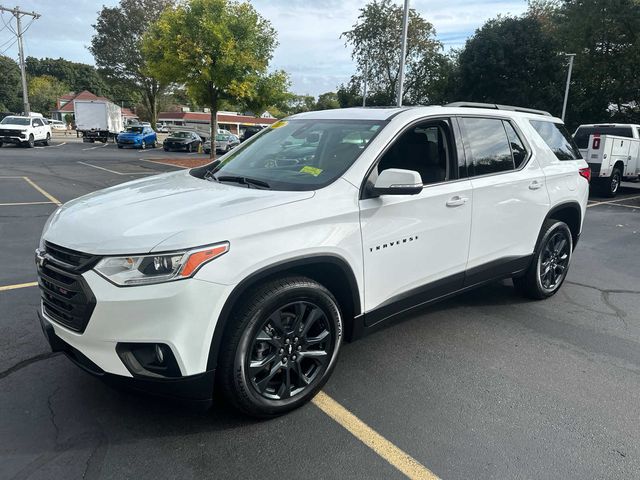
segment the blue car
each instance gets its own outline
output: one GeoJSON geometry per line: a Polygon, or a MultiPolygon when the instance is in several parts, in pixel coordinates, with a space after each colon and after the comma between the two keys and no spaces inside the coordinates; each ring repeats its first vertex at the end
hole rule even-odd
{"type": "Polygon", "coordinates": [[[148,147],[155,148],[157,141],[157,136],[155,131],[151,127],[145,126],[131,126],[126,129],[126,131],[117,135],[117,142],[118,148],[130,147],[144,149],[148,147]]]}

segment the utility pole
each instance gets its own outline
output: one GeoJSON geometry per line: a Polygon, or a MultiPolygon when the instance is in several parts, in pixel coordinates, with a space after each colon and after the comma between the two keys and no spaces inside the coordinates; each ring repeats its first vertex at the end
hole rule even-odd
{"type": "Polygon", "coordinates": [[[570,85],[570,82],[572,73],[572,69],[574,58],[577,54],[565,54],[565,56],[569,57],[569,65],[567,78],[564,98],[561,118],[564,122],[565,118],[566,110],[570,85]]]}
{"type": "Polygon", "coordinates": [[[30,107],[28,97],[27,81],[26,76],[24,51],[23,38],[23,33],[21,19],[22,16],[31,16],[34,20],[40,17],[40,15],[34,12],[21,11],[17,5],[14,9],[11,9],[0,6],[0,12],[6,11],[12,14],[16,19],[16,23],[17,31],[13,31],[17,35],[17,39],[19,54],[19,62],[20,66],[23,92],[23,103],[24,115],[30,115],[30,107]]]}
{"type": "Polygon", "coordinates": [[[402,31],[401,48],[401,53],[399,71],[398,81],[397,104],[398,107],[402,106],[403,90],[405,63],[406,50],[407,46],[407,39],[409,16],[409,6],[410,0],[404,0],[404,10],[402,31]]]}

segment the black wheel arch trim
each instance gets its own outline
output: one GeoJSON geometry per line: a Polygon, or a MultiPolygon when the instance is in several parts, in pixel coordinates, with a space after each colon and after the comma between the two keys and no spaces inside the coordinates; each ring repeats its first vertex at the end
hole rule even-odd
{"type": "MultiPolygon", "coordinates": [[[[568,208],[572,208],[578,216],[578,221],[576,233],[572,232],[573,247],[574,251],[580,237],[583,218],[582,217],[582,210],[580,205],[576,200],[570,201],[562,202],[558,204],[553,206],[548,213],[540,226],[540,229],[546,220],[553,218],[557,218],[553,216],[557,212],[568,208]]],[[[570,229],[571,231],[571,225],[568,225],[570,229]]]]}
{"type": "MultiPolygon", "coordinates": [[[[293,271],[297,268],[315,264],[328,264],[339,268],[343,273],[349,284],[354,318],[361,314],[361,303],[359,289],[355,274],[347,261],[340,256],[333,254],[319,254],[292,258],[278,262],[262,268],[252,273],[241,281],[232,291],[226,300],[217,321],[211,341],[206,370],[216,369],[221,342],[232,311],[237,302],[246,291],[261,280],[275,275],[293,271]]],[[[343,319],[345,324],[353,323],[348,319],[343,319]]]]}

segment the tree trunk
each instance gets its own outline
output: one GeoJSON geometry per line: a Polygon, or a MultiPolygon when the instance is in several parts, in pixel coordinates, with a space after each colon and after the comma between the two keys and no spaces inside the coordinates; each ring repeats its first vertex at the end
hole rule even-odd
{"type": "Polygon", "coordinates": [[[217,135],[218,129],[217,113],[218,109],[218,97],[217,92],[215,92],[211,83],[209,87],[210,97],[210,113],[211,117],[210,121],[211,129],[211,143],[210,158],[215,160],[216,156],[216,151],[215,140],[217,135]]]}

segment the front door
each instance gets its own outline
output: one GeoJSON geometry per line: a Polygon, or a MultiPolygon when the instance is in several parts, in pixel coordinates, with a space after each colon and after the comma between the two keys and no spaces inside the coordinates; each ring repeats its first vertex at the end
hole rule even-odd
{"type": "Polygon", "coordinates": [[[421,175],[424,186],[420,194],[412,195],[385,195],[377,197],[365,193],[360,201],[361,230],[363,243],[366,323],[371,325],[402,311],[462,287],[467,259],[471,224],[472,193],[470,180],[458,178],[458,154],[450,121],[446,119],[426,121],[412,125],[387,149],[371,173],[368,182],[373,184],[380,172],[388,168],[399,168],[417,171],[421,175]]]}

